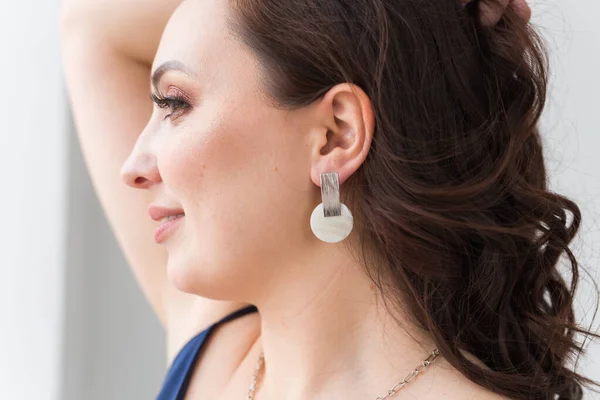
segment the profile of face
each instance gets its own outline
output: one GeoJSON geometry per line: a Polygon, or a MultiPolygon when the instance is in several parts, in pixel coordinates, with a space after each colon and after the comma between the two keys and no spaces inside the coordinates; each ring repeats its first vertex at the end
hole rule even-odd
{"type": "MultiPolygon", "coordinates": [[[[334,121],[334,116],[327,116],[327,108],[318,104],[291,111],[275,107],[263,94],[259,63],[250,51],[230,33],[227,23],[228,2],[219,0],[190,0],[182,3],[172,16],[165,30],[152,67],[155,78],[153,92],[159,99],[152,116],[123,167],[123,179],[131,186],[152,192],[152,205],[180,211],[185,214],[160,240],[168,252],[168,276],[179,290],[216,298],[245,297],[244,287],[264,287],[277,279],[276,271],[286,267],[289,260],[310,260],[311,253],[328,245],[315,238],[309,224],[311,212],[320,200],[319,172],[340,171],[340,182],[355,170],[365,158],[368,147],[368,136],[358,140],[349,134],[349,143],[325,155],[321,154],[328,143],[327,124],[334,121]]],[[[361,113],[361,103],[350,100],[339,102],[338,113],[361,113]]],[[[343,100],[345,90],[330,95],[343,100]]]]}

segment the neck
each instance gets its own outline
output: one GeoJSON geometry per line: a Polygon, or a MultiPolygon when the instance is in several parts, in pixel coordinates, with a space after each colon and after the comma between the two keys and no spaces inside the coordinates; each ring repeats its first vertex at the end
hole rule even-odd
{"type": "Polygon", "coordinates": [[[296,274],[275,285],[280,291],[265,290],[269,297],[254,302],[259,308],[262,321],[260,344],[264,353],[264,363],[259,386],[260,398],[281,398],[282,389],[286,399],[352,398],[373,399],[383,395],[425,359],[435,347],[427,335],[408,322],[408,318],[401,318],[401,325],[391,317],[375,288],[355,261],[340,251],[322,251],[320,256],[286,270],[296,274]]]}

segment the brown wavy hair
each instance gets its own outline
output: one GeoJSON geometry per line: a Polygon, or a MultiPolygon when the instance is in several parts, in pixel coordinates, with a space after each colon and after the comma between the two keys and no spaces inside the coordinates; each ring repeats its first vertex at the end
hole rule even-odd
{"type": "Polygon", "coordinates": [[[446,360],[472,381],[512,399],[582,399],[582,387],[597,384],[574,371],[568,364],[584,350],[576,336],[598,337],[575,323],[573,301],[579,278],[579,265],[569,246],[580,226],[581,211],[573,201],[549,190],[538,123],[546,98],[548,61],[543,43],[533,27],[509,10],[495,27],[481,26],[473,6],[462,8],[457,0],[232,0],[231,30],[257,56],[263,71],[265,93],[279,107],[293,109],[312,104],[338,83],[350,82],[359,86],[370,96],[375,112],[375,130],[371,149],[362,167],[342,186],[343,201],[351,206],[361,241],[361,253],[367,273],[394,306],[406,307],[417,323],[431,334],[446,360]],[[569,263],[570,284],[559,271],[559,261],[564,254],[569,263]],[[464,351],[476,356],[485,366],[465,356],[464,351]]]}

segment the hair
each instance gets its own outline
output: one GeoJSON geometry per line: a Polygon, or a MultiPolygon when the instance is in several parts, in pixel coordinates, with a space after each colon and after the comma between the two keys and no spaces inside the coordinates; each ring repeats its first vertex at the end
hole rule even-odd
{"type": "Polygon", "coordinates": [[[582,399],[582,386],[598,384],[568,367],[574,356],[584,352],[575,335],[598,337],[575,323],[573,301],[579,278],[578,262],[569,247],[581,223],[581,211],[573,200],[549,190],[538,122],[545,104],[548,64],[545,46],[533,27],[509,9],[495,27],[482,26],[474,7],[461,8],[458,0],[231,0],[230,30],[256,55],[262,71],[266,96],[281,108],[296,109],[312,104],[338,83],[349,82],[361,87],[372,101],[375,115],[375,130],[370,151],[364,163],[342,186],[344,201],[352,205],[367,274],[394,305],[407,308],[416,323],[431,334],[444,358],[469,379],[495,392],[514,399],[582,399]],[[563,254],[569,263],[570,284],[558,268],[563,254]],[[366,254],[374,254],[382,263],[368,263],[366,254]],[[477,357],[479,364],[464,355],[464,351],[477,357]]]}

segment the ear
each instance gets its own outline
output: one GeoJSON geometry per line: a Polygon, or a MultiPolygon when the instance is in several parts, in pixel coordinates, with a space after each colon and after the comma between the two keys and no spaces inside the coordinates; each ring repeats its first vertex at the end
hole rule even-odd
{"type": "Polygon", "coordinates": [[[342,83],[331,88],[323,97],[315,109],[317,124],[314,128],[311,144],[312,148],[311,177],[314,184],[320,187],[320,173],[338,172],[340,185],[348,179],[362,164],[366,158],[371,145],[374,131],[374,113],[371,101],[364,91],[358,86],[348,83],[342,83]]]}

